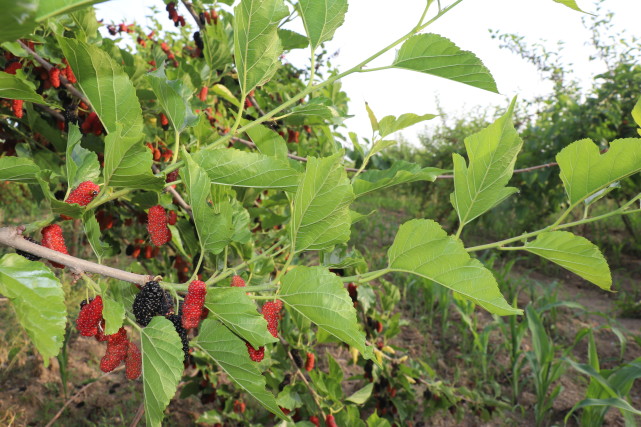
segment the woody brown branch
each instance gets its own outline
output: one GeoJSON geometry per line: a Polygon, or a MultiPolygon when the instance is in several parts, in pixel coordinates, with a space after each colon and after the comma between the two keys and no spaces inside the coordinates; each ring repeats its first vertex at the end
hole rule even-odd
{"type": "Polygon", "coordinates": [[[24,251],[50,261],[65,265],[75,272],[93,273],[112,278],[140,285],[144,285],[148,281],[153,280],[153,276],[136,274],[99,264],[55,251],[24,239],[21,234],[22,227],[2,227],[0,230],[0,244],[24,251]]]}
{"type": "MultiPolygon", "coordinates": [[[[19,40],[18,42],[23,49],[28,53],[43,67],[48,71],[55,67],[47,61],[41,57],[34,51],[28,47],[25,43],[19,40]]],[[[77,89],[67,80],[65,76],[61,74],[60,77],[61,83],[75,96],[82,100],[86,105],[92,105],[89,101],[84,95],[84,94],[77,89]]]]}

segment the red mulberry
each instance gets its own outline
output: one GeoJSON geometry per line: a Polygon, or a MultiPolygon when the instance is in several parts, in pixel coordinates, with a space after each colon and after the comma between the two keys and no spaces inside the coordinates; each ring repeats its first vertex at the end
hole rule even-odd
{"type": "Polygon", "coordinates": [[[117,333],[107,336],[107,348],[104,357],[101,359],[100,368],[103,372],[111,372],[125,360],[127,356],[129,346],[129,342],[127,338],[127,333],[124,327],[121,327],[117,333]]]}
{"type": "Polygon", "coordinates": [[[197,327],[200,321],[201,316],[207,290],[205,283],[199,280],[195,280],[189,285],[187,294],[184,301],[183,309],[182,324],[185,329],[188,329],[197,327]]]}
{"type": "Polygon", "coordinates": [[[49,70],[49,79],[53,87],[56,88],[60,87],[60,69],[54,67],[49,70]]]}
{"type": "Polygon", "coordinates": [[[252,345],[248,342],[245,342],[245,343],[247,347],[248,353],[252,361],[259,362],[263,360],[264,356],[264,346],[260,346],[258,350],[254,349],[252,345]]]}
{"type": "Polygon", "coordinates": [[[94,336],[98,333],[98,326],[102,320],[103,304],[102,298],[99,294],[98,296],[82,307],[76,321],[76,326],[81,335],[89,337],[94,336]]]}
{"type": "Polygon", "coordinates": [[[205,87],[202,87],[199,93],[198,97],[201,101],[205,102],[207,98],[208,91],[208,87],[204,86],[205,87]]]}
{"type": "Polygon", "coordinates": [[[134,380],[138,378],[141,374],[142,370],[142,365],[141,352],[138,348],[134,343],[130,342],[128,345],[127,355],[125,361],[126,373],[126,377],[130,380],[134,380]]]}
{"type": "Polygon", "coordinates": [[[315,357],[313,353],[308,352],[306,356],[307,356],[305,366],[305,370],[309,372],[309,371],[313,370],[315,363],[315,357]]]}
{"type": "Polygon", "coordinates": [[[282,301],[277,300],[267,302],[263,305],[262,312],[263,316],[267,322],[269,331],[274,337],[278,337],[278,324],[280,316],[279,313],[282,307],[282,301]]]}
{"type": "Polygon", "coordinates": [[[175,225],[177,221],[177,214],[176,212],[172,210],[173,211],[169,211],[168,216],[168,224],[171,225],[175,225]]]}
{"type": "Polygon", "coordinates": [[[15,99],[13,100],[12,101],[12,110],[15,116],[15,117],[19,119],[23,117],[23,100],[15,99]]]}
{"type": "MultiPolygon", "coordinates": [[[[160,116],[160,123],[162,127],[164,130],[168,130],[169,122],[167,116],[163,113],[161,113],[160,116]]],[[[161,47],[162,49],[162,44],[161,47]]]]}
{"type": "Polygon", "coordinates": [[[12,62],[7,65],[4,70],[6,73],[15,75],[17,70],[22,68],[22,64],[21,63],[16,61],[17,62],[12,62]]]}
{"type": "MultiPolygon", "coordinates": [[[[65,254],[68,254],[61,228],[58,224],[52,224],[42,229],[42,236],[43,234],[42,244],[43,246],[65,254]]],[[[55,262],[51,262],[52,266],[59,268],[64,268],[64,265],[55,262]]]]}
{"type": "MultiPolygon", "coordinates": [[[[99,193],[100,187],[96,184],[90,181],[85,181],[80,184],[73,190],[71,192],[65,201],[66,203],[71,204],[77,203],[81,206],[85,206],[91,202],[96,196],[99,193]]],[[[71,217],[65,215],[61,215],[62,219],[67,220],[71,219],[71,217]]]]}
{"type": "Polygon", "coordinates": [[[156,246],[161,246],[171,240],[171,232],[167,226],[168,220],[165,210],[161,205],[157,205],[149,208],[148,219],[148,231],[149,231],[152,243],[156,246]]]}
{"type": "Polygon", "coordinates": [[[337,427],[334,417],[332,414],[328,414],[325,419],[327,427],[337,427]]]}
{"type": "Polygon", "coordinates": [[[231,286],[234,287],[244,287],[247,285],[246,284],[242,277],[237,275],[235,275],[232,277],[231,286]]]}
{"type": "Polygon", "coordinates": [[[318,417],[316,416],[310,416],[309,421],[315,425],[316,427],[320,427],[320,421],[318,417]]]}

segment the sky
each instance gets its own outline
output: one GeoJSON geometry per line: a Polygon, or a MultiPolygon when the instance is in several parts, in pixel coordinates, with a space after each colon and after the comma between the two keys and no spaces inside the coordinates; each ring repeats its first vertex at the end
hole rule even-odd
{"type": "MultiPolygon", "coordinates": [[[[349,111],[354,117],[344,121],[349,130],[365,137],[371,137],[371,127],[365,108],[366,101],[378,118],[412,112],[418,114],[436,113],[437,101],[446,115],[460,116],[473,109],[497,106],[507,107],[511,98],[529,99],[550,92],[551,84],[543,80],[534,67],[516,55],[500,48],[498,40],[491,38],[490,29],[522,36],[530,43],[545,41],[545,45],[554,50],[559,40],[564,43],[563,57],[587,87],[592,75],[605,70],[601,63],[588,61],[592,50],[587,46],[591,34],[582,23],[582,18],[590,20],[590,16],[572,10],[552,0],[465,0],[425,30],[448,38],[462,49],[470,51],[480,58],[495,78],[500,94],[496,94],[466,85],[408,70],[386,70],[352,75],[343,79],[343,88],[350,98],[349,111]]],[[[341,70],[347,69],[399,38],[415,25],[424,8],[425,0],[351,0],[344,24],[327,45],[328,52],[340,51],[332,63],[341,70]]],[[[143,23],[151,5],[164,9],[162,0],[114,0],[96,5],[98,19],[143,23]]],[[[603,0],[599,15],[603,15],[609,11],[614,12],[613,29],[641,38],[641,28],[638,24],[638,18],[641,14],[641,0],[603,0]]],[[[287,55],[287,59],[301,67],[308,59],[308,50],[300,50],[287,55]]],[[[403,131],[404,138],[414,143],[426,124],[418,124],[403,131]]],[[[598,9],[592,0],[576,0],[580,7],[587,12],[596,13],[598,9]]],[[[389,65],[393,60],[395,49],[376,60],[371,66],[389,65]]],[[[190,20],[189,15],[181,4],[178,11],[190,20]]],[[[450,0],[440,0],[443,5],[450,4],[450,0]]],[[[301,25],[293,28],[304,32],[301,25]]]]}

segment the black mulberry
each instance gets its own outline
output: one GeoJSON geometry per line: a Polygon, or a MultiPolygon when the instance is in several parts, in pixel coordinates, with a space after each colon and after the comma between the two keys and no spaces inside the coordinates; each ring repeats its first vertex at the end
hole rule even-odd
{"type": "Polygon", "coordinates": [[[138,323],[143,326],[147,326],[154,316],[162,316],[168,313],[172,307],[172,303],[171,295],[160,287],[159,283],[155,281],[150,281],[145,284],[140,292],[136,296],[133,305],[133,313],[138,323]]]}
{"type": "MultiPolygon", "coordinates": [[[[16,253],[22,256],[31,261],[37,261],[41,259],[41,257],[35,255],[28,252],[17,249],[16,253]]],[[[23,236],[24,239],[32,243],[34,243],[40,245],[40,242],[37,241],[27,236],[23,236]]]]}

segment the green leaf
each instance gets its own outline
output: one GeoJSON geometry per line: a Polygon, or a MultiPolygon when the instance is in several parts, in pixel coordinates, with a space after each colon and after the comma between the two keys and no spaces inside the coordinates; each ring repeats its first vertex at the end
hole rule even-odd
{"type": "Polygon", "coordinates": [[[366,101],[365,106],[370,121],[373,132],[379,130],[379,124],[377,119],[376,118],[374,113],[369,106],[369,105],[366,101]]]}
{"type": "Polygon", "coordinates": [[[0,43],[8,41],[13,41],[29,34],[35,29],[36,25],[35,19],[37,14],[38,0],[20,0],[18,1],[4,1],[2,5],[2,14],[0,14],[0,43]]]}
{"type": "Polygon", "coordinates": [[[584,11],[580,9],[575,0],[552,0],[558,3],[562,4],[574,10],[585,13],[584,11]]]}
{"type": "Polygon", "coordinates": [[[436,34],[418,34],[405,41],[398,52],[394,61],[392,67],[408,69],[433,75],[466,84],[475,87],[493,92],[498,93],[495,81],[491,74],[479,58],[471,52],[462,50],[448,39],[436,34]]]}
{"type": "Polygon", "coordinates": [[[293,31],[285,29],[278,29],[278,35],[281,41],[282,46],[284,51],[296,49],[301,49],[305,48],[309,46],[309,41],[305,36],[293,31]]]}
{"type": "Polygon", "coordinates": [[[116,133],[118,125],[122,125],[121,138],[141,140],[143,127],[142,112],[137,96],[135,88],[126,72],[122,68],[109,54],[98,47],[77,40],[65,38],[59,38],[59,44],[72,69],[78,81],[77,85],[89,100],[92,106],[108,133],[116,133]]]}
{"type": "Polygon", "coordinates": [[[219,70],[232,61],[232,56],[230,44],[230,40],[225,30],[224,25],[220,24],[216,25],[207,25],[201,32],[205,49],[203,51],[205,59],[211,70],[219,70]]]}
{"type": "Polygon", "coordinates": [[[379,121],[379,134],[381,138],[408,127],[426,120],[430,120],[439,116],[432,114],[418,115],[411,113],[406,113],[397,118],[391,115],[385,117],[379,121]]]}
{"type": "Polygon", "coordinates": [[[61,284],[54,274],[43,263],[30,261],[17,254],[6,254],[0,260],[0,293],[10,300],[16,312],[20,324],[26,331],[38,351],[42,355],[45,366],[49,366],[49,358],[56,356],[62,347],[64,339],[67,312],[64,302],[64,292],[61,284]]]}
{"type": "Polygon", "coordinates": [[[286,160],[288,151],[285,140],[276,132],[264,126],[257,126],[248,130],[247,133],[262,154],[281,159],[286,160]]]}
{"type": "Polygon", "coordinates": [[[187,168],[184,169],[184,178],[191,204],[194,220],[201,244],[203,249],[213,254],[220,254],[230,242],[234,232],[234,227],[232,221],[232,208],[228,201],[217,204],[218,213],[209,204],[211,183],[208,176],[189,155],[185,152],[185,156],[187,163],[187,168]]]}
{"type": "Polygon", "coordinates": [[[515,98],[506,113],[482,131],[465,139],[465,145],[469,160],[469,166],[467,166],[464,158],[457,154],[453,154],[455,191],[450,195],[451,202],[457,212],[461,226],[465,225],[502,202],[508,197],[518,191],[516,188],[506,186],[513,173],[515,161],[523,143],[513,125],[511,118],[515,103],[515,98]]]}
{"type": "Polygon", "coordinates": [[[629,412],[637,415],[641,415],[641,411],[636,409],[629,404],[626,400],[616,397],[618,398],[592,399],[585,399],[579,402],[573,407],[571,412],[566,416],[566,422],[572,414],[575,410],[582,408],[591,407],[602,407],[600,406],[613,407],[619,409],[619,410],[629,412]]]}
{"type": "Polygon", "coordinates": [[[193,156],[194,161],[206,172],[212,183],[244,187],[267,188],[279,189],[291,192],[296,190],[301,175],[285,161],[261,154],[238,150],[230,148],[217,150],[201,150],[193,156]]]}
{"type": "Polygon", "coordinates": [[[232,203],[233,212],[232,221],[234,231],[231,240],[238,243],[245,244],[249,243],[252,237],[252,234],[250,228],[250,223],[251,219],[248,211],[242,207],[242,204],[233,198],[232,203]]]}
{"type": "Polygon", "coordinates": [[[521,314],[522,310],[511,307],[500,293],[497,283],[491,272],[487,269],[476,259],[470,258],[461,241],[452,236],[448,236],[438,223],[431,220],[421,219],[415,219],[405,223],[400,227],[393,244],[388,250],[389,266],[390,270],[415,274],[433,281],[456,292],[481,306],[491,313],[501,315],[521,314]]]}
{"type": "Polygon", "coordinates": [[[183,361],[184,357],[180,338],[172,323],[164,317],[155,316],[146,327],[141,330],[142,369],[143,383],[145,416],[147,426],[160,427],[164,416],[164,411],[175,394],[184,369],[183,361]]]}
{"type": "Polygon", "coordinates": [[[69,204],[56,199],[50,188],[49,184],[52,180],[52,174],[50,170],[45,170],[37,173],[36,178],[39,185],[43,193],[51,206],[53,213],[62,215],[66,215],[73,218],[80,218],[85,208],[80,206],[77,204],[69,204]]]}
{"type": "Polygon", "coordinates": [[[253,300],[246,295],[246,291],[241,288],[209,288],[207,294],[205,304],[213,316],[219,320],[233,332],[244,340],[249,341],[254,348],[258,348],[266,344],[279,341],[271,335],[267,329],[267,323],[261,314],[257,311],[257,307],[253,300]]]}
{"type": "Polygon", "coordinates": [[[245,343],[215,319],[206,319],[202,322],[196,343],[207,355],[213,359],[234,383],[243,389],[263,405],[267,409],[282,419],[287,418],[278,407],[274,396],[265,390],[266,381],[259,370],[257,363],[250,360],[245,343]]]}
{"type": "Polygon", "coordinates": [[[293,210],[291,216],[291,240],[296,252],[307,250],[317,250],[348,241],[350,236],[350,217],[349,206],[355,197],[345,171],[341,163],[343,152],[338,152],[331,156],[319,159],[312,157],[308,158],[306,170],[301,179],[300,185],[293,199],[293,210]]]}
{"type": "Polygon", "coordinates": [[[358,390],[348,397],[347,396],[346,400],[354,403],[360,405],[365,403],[369,398],[371,396],[374,384],[370,383],[358,390]]]}
{"type": "Polygon", "coordinates": [[[584,199],[615,182],[641,171],[641,139],[635,138],[616,139],[611,143],[608,152],[600,154],[598,146],[589,139],[585,139],[574,142],[563,149],[556,157],[560,170],[560,175],[565,187],[566,192],[572,205],[579,203],[584,199]]]}
{"type": "Polygon", "coordinates": [[[86,149],[81,146],[82,135],[77,125],[70,123],[69,126],[66,153],[66,161],[67,177],[69,188],[76,188],[81,182],[88,181],[96,182],[100,174],[100,164],[96,153],[86,149]]]}
{"type": "Polygon", "coordinates": [[[298,4],[298,9],[303,21],[306,32],[310,40],[312,52],[323,43],[332,39],[336,30],[343,24],[348,7],[348,0],[300,0],[298,4]]]}
{"type": "Polygon", "coordinates": [[[554,231],[539,234],[535,240],[526,244],[523,248],[528,251],[547,259],[573,272],[588,281],[606,290],[610,290],[612,283],[612,279],[607,262],[598,247],[585,238],[563,231],[554,231]]]}
{"type": "Polygon", "coordinates": [[[300,104],[293,108],[291,114],[287,118],[288,123],[296,125],[300,125],[304,124],[308,125],[321,124],[340,118],[340,114],[334,107],[330,99],[322,97],[317,97],[304,104],[300,104]]]}
{"type": "Polygon", "coordinates": [[[243,94],[247,94],[257,86],[265,84],[275,73],[280,63],[279,58],[282,52],[282,46],[277,32],[279,22],[290,14],[282,0],[242,0],[234,10],[234,45],[236,66],[240,86],[243,94]]]}
{"type": "Polygon", "coordinates": [[[185,128],[196,124],[198,117],[194,115],[188,102],[192,94],[191,90],[187,88],[182,80],[168,80],[165,74],[164,67],[160,66],[156,71],[147,74],[147,80],[156,96],[160,106],[167,116],[174,130],[181,133],[185,128]]]}
{"type": "Polygon", "coordinates": [[[314,323],[321,329],[360,351],[366,359],[372,357],[372,348],[365,345],[365,335],[359,326],[352,301],[340,278],[324,267],[313,267],[297,266],[283,276],[279,296],[285,304],[288,309],[314,323]]]}
{"type": "Polygon", "coordinates": [[[105,184],[114,187],[126,187],[159,191],[164,187],[164,180],[162,176],[154,176],[151,170],[153,162],[151,151],[141,143],[140,136],[126,136],[120,124],[116,130],[105,137],[105,156],[103,174],[105,184]]]}
{"type": "Polygon", "coordinates": [[[236,107],[240,107],[240,102],[227,87],[221,84],[216,84],[211,88],[211,92],[229,102],[236,107]]]}
{"type": "Polygon", "coordinates": [[[57,15],[64,14],[89,6],[107,1],[108,0],[40,0],[38,7],[36,20],[40,22],[57,15]]]}
{"type": "Polygon", "coordinates": [[[11,156],[0,157],[0,180],[7,181],[12,181],[28,183],[32,184],[37,182],[36,176],[40,170],[40,169],[31,159],[11,156]]]}
{"type": "Polygon", "coordinates": [[[641,127],[641,96],[638,101],[636,103],[631,113],[634,120],[639,127],[641,127]]]}
{"type": "Polygon", "coordinates": [[[94,252],[99,260],[101,260],[114,254],[113,248],[107,243],[101,240],[101,234],[100,227],[96,218],[95,212],[91,210],[86,210],[83,215],[83,227],[88,240],[94,252]]]}
{"type": "Polygon", "coordinates": [[[104,334],[109,335],[117,333],[120,328],[123,324],[123,321],[125,317],[125,308],[123,304],[108,297],[103,296],[103,317],[105,320],[105,329],[104,334]]]}
{"type": "Polygon", "coordinates": [[[40,95],[36,93],[34,89],[22,79],[16,75],[10,74],[0,70],[0,97],[8,99],[19,99],[25,101],[48,105],[48,104],[40,95]]]}
{"type": "Polygon", "coordinates": [[[403,161],[396,161],[389,169],[381,170],[369,170],[359,175],[352,185],[356,197],[360,197],[373,191],[405,183],[420,181],[434,181],[438,175],[448,172],[437,168],[422,168],[416,164],[403,161]]]}

